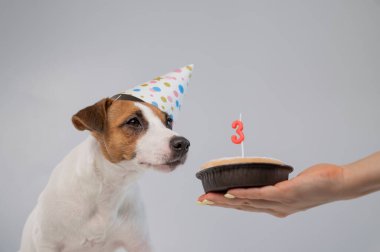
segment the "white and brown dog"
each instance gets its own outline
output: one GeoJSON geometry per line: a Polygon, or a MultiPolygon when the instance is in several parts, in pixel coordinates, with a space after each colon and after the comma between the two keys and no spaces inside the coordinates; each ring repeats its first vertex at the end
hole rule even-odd
{"type": "Polygon", "coordinates": [[[151,251],[143,207],[138,192],[136,181],[144,171],[151,168],[167,172],[172,171],[177,166],[184,163],[190,144],[188,140],[172,131],[172,121],[164,112],[153,106],[132,98],[123,100],[104,99],[91,106],[84,108],[72,117],[73,124],[79,130],[88,130],[92,133],[86,140],[70,152],[54,170],[46,187],[40,195],[36,206],[28,218],[24,228],[20,252],[76,252],[95,251],[103,252],[114,251],[119,248],[132,252],[139,251],[151,251]]]}

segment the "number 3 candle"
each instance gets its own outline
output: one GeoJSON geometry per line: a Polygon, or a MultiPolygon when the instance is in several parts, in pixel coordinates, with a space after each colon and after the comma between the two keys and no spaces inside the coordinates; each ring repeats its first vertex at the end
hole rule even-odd
{"type": "Polygon", "coordinates": [[[240,113],[240,118],[239,120],[235,120],[232,124],[232,128],[235,129],[238,136],[235,135],[231,136],[231,141],[235,144],[241,144],[241,147],[242,157],[244,157],[244,142],[243,144],[244,139],[243,126],[242,117],[240,113]]]}

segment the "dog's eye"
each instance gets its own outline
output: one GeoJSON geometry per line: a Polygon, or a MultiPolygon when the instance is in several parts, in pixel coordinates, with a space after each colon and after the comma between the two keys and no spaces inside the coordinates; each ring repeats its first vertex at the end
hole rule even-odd
{"type": "Polygon", "coordinates": [[[125,122],[125,125],[131,126],[135,128],[139,128],[142,127],[142,126],[138,118],[136,117],[134,117],[125,122]]]}
{"type": "Polygon", "coordinates": [[[166,119],[166,127],[170,129],[174,128],[173,127],[173,119],[169,117],[166,119]]]}

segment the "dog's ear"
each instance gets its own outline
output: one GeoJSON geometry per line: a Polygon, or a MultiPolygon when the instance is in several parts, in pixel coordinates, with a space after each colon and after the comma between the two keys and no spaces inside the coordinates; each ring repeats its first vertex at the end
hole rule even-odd
{"type": "Polygon", "coordinates": [[[101,132],[103,131],[106,119],[107,110],[114,100],[107,98],[105,98],[91,106],[89,106],[81,110],[72,116],[72,123],[74,124],[75,128],[82,131],[85,130],[101,132]]]}

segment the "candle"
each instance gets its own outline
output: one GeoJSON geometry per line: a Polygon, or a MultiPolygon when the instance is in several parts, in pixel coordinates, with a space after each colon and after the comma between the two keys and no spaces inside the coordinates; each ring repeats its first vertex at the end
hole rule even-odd
{"type": "Polygon", "coordinates": [[[231,136],[231,141],[235,144],[241,144],[241,147],[242,157],[244,157],[244,143],[243,145],[244,137],[244,132],[243,134],[244,125],[243,127],[242,117],[240,113],[240,120],[235,120],[232,124],[232,128],[236,130],[236,133],[238,136],[235,135],[231,136]]]}

